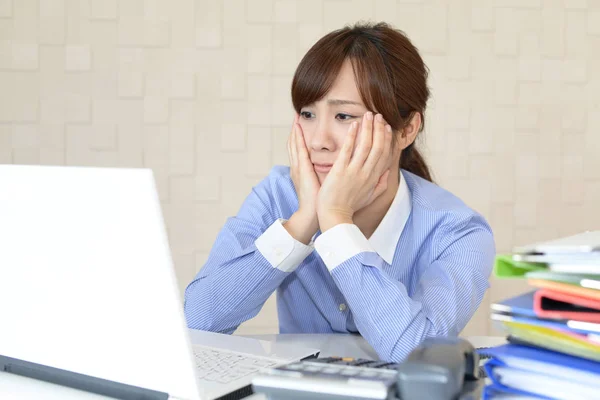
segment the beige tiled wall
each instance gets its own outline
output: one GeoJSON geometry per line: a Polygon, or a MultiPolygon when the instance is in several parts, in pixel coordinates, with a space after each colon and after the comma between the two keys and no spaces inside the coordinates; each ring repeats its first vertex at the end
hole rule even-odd
{"type": "MultiPolygon", "coordinates": [[[[423,144],[438,183],[452,191],[486,216],[495,229],[498,251],[507,251],[514,245],[600,227],[600,0],[451,0],[444,1],[290,0],[0,0],[0,163],[150,167],[155,171],[181,288],[189,282],[206,258],[216,234],[226,217],[235,213],[250,189],[275,164],[287,164],[285,145],[292,117],[289,88],[294,69],[304,53],[322,34],[358,19],[384,20],[406,31],[420,49],[431,71],[432,97],[423,144]]],[[[526,289],[522,283],[493,281],[492,288],[465,333],[482,335],[492,331],[487,318],[489,302],[526,289]]],[[[270,300],[259,317],[244,326],[245,331],[272,332],[277,329],[274,301],[270,300]]]]}

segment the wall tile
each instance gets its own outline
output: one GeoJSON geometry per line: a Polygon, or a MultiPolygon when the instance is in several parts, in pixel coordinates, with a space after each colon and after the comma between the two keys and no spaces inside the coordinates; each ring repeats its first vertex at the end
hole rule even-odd
{"type": "MultiPolygon", "coordinates": [[[[223,0],[211,1],[181,0],[173,4],[158,0],[91,0],[83,2],[64,0],[0,0],[0,121],[0,162],[152,168],[165,215],[181,290],[206,260],[213,242],[226,217],[235,214],[255,183],[264,178],[273,164],[288,165],[287,142],[293,116],[290,91],[294,70],[309,48],[327,32],[360,20],[384,20],[404,31],[420,51],[429,69],[430,96],[423,139],[419,144],[439,184],[453,192],[485,216],[493,227],[498,251],[509,251],[515,245],[599,227],[600,215],[595,211],[600,201],[600,113],[600,62],[594,57],[600,50],[600,8],[592,1],[490,0],[456,2],[331,0],[223,0]]],[[[492,286],[478,311],[463,333],[485,334],[490,330],[487,307],[492,302],[526,290],[526,285],[492,279],[492,286]]],[[[277,332],[275,302],[271,299],[256,318],[240,327],[241,332],[277,332]]]]}
{"type": "Polygon", "coordinates": [[[0,17],[4,18],[8,18],[12,17],[12,0],[0,0],[0,17]]]}
{"type": "Polygon", "coordinates": [[[86,71],[90,69],[91,65],[91,50],[89,46],[69,46],[71,45],[65,47],[65,70],[71,72],[82,71],[86,71]]]}
{"type": "Polygon", "coordinates": [[[39,11],[41,17],[64,17],[66,13],[65,12],[65,0],[39,0],[39,11]]]}
{"type": "Polygon", "coordinates": [[[12,51],[12,68],[19,70],[37,70],[39,64],[38,59],[39,55],[38,50],[39,49],[37,44],[19,43],[13,43],[11,47],[12,51]]]}
{"type": "Polygon", "coordinates": [[[91,18],[96,19],[107,19],[111,20],[116,19],[118,15],[118,11],[117,0],[91,0],[90,7],[91,5],[91,18]]]}
{"type": "Polygon", "coordinates": [[[221,151],[244,151],[246,148],[246,124],[237,124],[223,123],[221,130],[221,151]]]}

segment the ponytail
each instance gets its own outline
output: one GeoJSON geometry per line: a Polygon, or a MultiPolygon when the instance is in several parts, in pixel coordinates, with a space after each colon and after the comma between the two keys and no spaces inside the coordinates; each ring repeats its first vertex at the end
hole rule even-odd
{"type": "Polygon", "coordinates": [[[417,149],[414,146],[414,142],[402,151],[400,162],[400,168],[404,169],[418,176],[431,182],[433,182],[429,169],[424,159],[417,149]]]}

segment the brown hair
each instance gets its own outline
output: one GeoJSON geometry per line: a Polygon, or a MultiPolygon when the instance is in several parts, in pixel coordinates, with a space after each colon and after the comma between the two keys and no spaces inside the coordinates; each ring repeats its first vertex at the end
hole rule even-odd
{"type": "MultiPolygon", "coordinates": [[[[348,58],[352,63],[356,81],[363,102],[369,110],[381,113],[385,120],[397,131],[405,127],[415,113],[420,113],[423,121],[419,133],[424,129],[424,113],[430,92],[427,86],[428,70],[416,48],[402,31],[391,28],[387,23],[360,23],[331,32],[315,43],[305,55],[296,69],[291,88],[293,106],[298,114],[302,108],[323,98],[332,86],[344,61],[348,58]]],[[[413,143],[402,151],[400,163],[400,167],[430,181],[432,180],[429,168],[413,143]]]]}

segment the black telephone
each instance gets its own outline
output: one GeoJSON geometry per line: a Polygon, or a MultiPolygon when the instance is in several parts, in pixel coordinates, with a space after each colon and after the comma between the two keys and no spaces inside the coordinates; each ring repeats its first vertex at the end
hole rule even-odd
{"type": "Polygon", "coordinates": [[[398,398],[403,399],[409,399],[418,398],[417,393],[421,394],[422,398],[433,400],[439,400],[480,398],[482,381],[479,375],[479,356],[469,341],[459,338],[432,338],[426,340],[419,346],[411,352],[407,359],[396,367],[398,372],[397,383],[398,398]]]}

